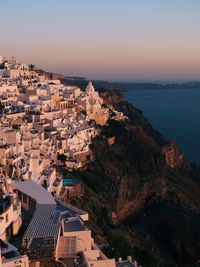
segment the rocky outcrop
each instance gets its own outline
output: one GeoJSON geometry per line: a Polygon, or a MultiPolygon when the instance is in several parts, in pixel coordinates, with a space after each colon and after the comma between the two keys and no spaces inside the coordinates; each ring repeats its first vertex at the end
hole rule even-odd
{"type": "Polygon", "coordinates": [[[115,136],[111,136],[113,137],[108,137],[108,143],[109,145],[113,145],[115,142],[115,136]]]}
{"type": "MultiPolygon", "coordinates": [[[[122,99],[114,97],[113,105],[131,119],[121,122],[111,120],[102,129],[102,135],[97,138],[91,148],[95,156],[95,160],[88,166],[87,170],[76,173],[82,180],[85,185],[85,196],[78,200],[76,204],[88,210],[91,217],[92,226],[97,242],[108,242],[112,249],[106,253],[114,257],[132,255],[144,266],[186,266],[190,267],[197,266],[200,259],[200,236],[199,232],[200,226],[200,173],[199,168],[183,160],[176,168],[172,168],[166,164],[161,148],[167,143],[161,135],[151,127],[148,120],[144,118],[141,112],[122,99]],[[115,142],[109,146],[108,138],[115,136],[115,142]]],[[[111,95],[107,102],[111,103],[111,95]]]]}
{"type": "Polygon", "coordinates": [[[175,140],[172,141],[165,145],[161,148],[162,153],[164,156],[166,164],[172,168],[174,168],[180,165],[183,161],[183,154],[178,147],[178,146],[175,140]]]}

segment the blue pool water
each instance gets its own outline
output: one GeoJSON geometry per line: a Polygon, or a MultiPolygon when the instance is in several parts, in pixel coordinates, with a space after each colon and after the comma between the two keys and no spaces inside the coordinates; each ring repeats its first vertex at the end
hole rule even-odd
{"type": "Polygon", "coordinates": [[[63,178],[63,185],[66,186],[72,186],[76,184],[77,184],[77,179],[73,178],[63,178]]]}
{"type": "Polygon", "coordinates": [[[142,110],[144,114],[149,120],[153,127],[160,131],[167,139],[176,139],[179,146],[187,159],[200,164],[200,90],[196,89],[166,89],[158,90],[154,89],[150,90],[132,90],[124,92],[124,97],[136,107],[142,110]]]}

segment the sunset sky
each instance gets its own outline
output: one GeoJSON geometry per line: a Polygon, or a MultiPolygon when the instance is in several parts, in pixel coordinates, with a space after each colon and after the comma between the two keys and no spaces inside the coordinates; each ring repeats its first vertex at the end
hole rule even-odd
{"type": "Polygon", "coordinates": [[[175,81],[200,80],[200,0],[7,0],[0,3],[0,55],[7,56],[14,56],[28,63],[33,63],[38,67],[72,76],[85,76],[92,79],[125,80],[130,81],[175,81]]]}

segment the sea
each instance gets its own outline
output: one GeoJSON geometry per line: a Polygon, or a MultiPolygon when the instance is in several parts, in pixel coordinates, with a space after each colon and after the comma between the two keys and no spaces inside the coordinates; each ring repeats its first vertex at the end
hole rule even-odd
{"type": "Polygon", "coordinates": [[[136,89],[124,91],[125,98],[135,106],[143,111],[144,116],[148,118],[153,127],[158,130],[164,135],[167,140],[175,139],[177,142],[186,159],[200,165],[200,89],[193,88],[175,89],[169,89],[136,89]]]}

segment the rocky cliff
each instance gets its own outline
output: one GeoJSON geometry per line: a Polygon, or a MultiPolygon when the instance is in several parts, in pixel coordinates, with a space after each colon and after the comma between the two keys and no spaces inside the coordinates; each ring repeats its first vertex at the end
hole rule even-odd
{"type": "Polygon", "coordinates": [[[98,243],[110,245],[105,247],[105,252],[110,256],[118,257],[132,255],[144,266],[189,266],[199,266],[200,258],[200,178],[200,172],[197,166],[184,161],[176,167],[171,168],[167,165],[160,149],[166,142],[158,132],[152,128],[147,119],[143,117],[142,112],[138,110],[128,103],[118,94],[109,95],[104,92],[104,99],[106,104],[113,104],[115,108],[125,113],[131,119],[120,123],[111,119],[103,128],[101,136],[97,138],[91,148],[95,156],[95,160],[87,168],[76,173],[83,181],[86,194],[78,200],[74,200],[73,203],[89,211],[94,237],[98,243]]]}

